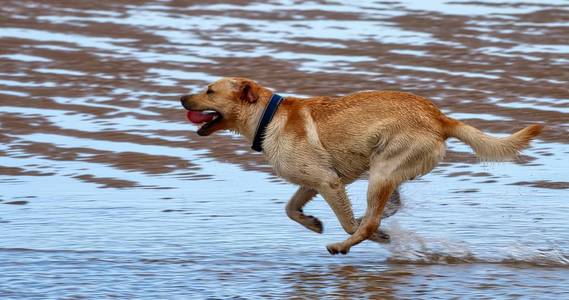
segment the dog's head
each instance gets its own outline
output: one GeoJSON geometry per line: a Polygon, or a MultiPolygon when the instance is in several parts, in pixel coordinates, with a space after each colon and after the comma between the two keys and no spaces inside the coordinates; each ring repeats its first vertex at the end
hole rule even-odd
{"type": "Polygon", "coordinates": [[[181,102],[184,108],[188,110],[188,119],[195,124],[203,124],[196,132],[201,136],[207,136],[218,130],[239,130],[239,121],[244,111],[248,111],[248,107],[256,105],[259,99],[270,92],[251,79],[231,77],[221,79],[208,85],[202,93],[196,94],[185,95],[181,97],[181,102]]]}

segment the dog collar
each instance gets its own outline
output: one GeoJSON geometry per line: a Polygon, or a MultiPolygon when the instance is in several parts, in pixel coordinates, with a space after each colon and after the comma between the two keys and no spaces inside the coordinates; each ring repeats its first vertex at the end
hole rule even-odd
{"type": "Polygon", "coordinates": [[[252,145],[252,149],[258,152],[262,152],[263,148],[262,149],[262,144],[265,137],[266,128],[273,118],[280,104],[284,98],[277,94],[272,94],[271,98],[268,103],[264,110],[261,118],[258,124],[253,141],[252,145]]]}

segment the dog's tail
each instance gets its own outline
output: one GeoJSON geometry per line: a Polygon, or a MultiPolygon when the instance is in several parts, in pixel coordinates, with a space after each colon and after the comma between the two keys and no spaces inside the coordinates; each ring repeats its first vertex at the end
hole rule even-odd
{"type": "Polygon", "coordinates": [[[455,137],[467,144],[475,151],[477,157],[484,161],[505,161],[510,160],[518,156],[520,151],[527,147],[532,139],[543,131],[544,126],[539,124],[535,124],[518,131],[511,136],[500,138],[489,136],[476,128],[456,120],[447,117],[443,122],[446,133],[448,137],[455,137]]]}

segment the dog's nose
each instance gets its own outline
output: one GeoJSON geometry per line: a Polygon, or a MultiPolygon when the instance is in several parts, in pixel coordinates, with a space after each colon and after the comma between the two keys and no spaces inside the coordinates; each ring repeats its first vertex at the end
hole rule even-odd
{"type": "Polygon", "coordinates": [[[190,95],[185,95],[181,97],[180,100],[181,103],[184,108],[189,110],[188,106],[186,105],[186,101],[187,101],[189,97],[190,99],[190,95]]]}

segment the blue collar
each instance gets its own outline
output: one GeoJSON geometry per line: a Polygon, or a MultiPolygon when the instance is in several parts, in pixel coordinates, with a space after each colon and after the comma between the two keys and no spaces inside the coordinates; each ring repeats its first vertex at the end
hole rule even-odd
{"type": "Polygon", "coordinates": [[[280,104],[284,99],[283,97],[277,94],[273,94],[269,102],[265,108],[262,116],[258,124],[253,141],[252,149],[258,152],[263,152],[262,144],[265,137],[265,133],[268,125],[271,121],[273,119],[274,115],[280,104]]]}

